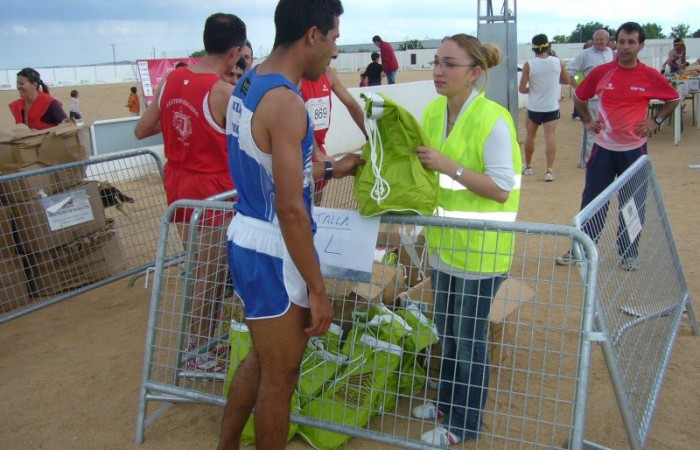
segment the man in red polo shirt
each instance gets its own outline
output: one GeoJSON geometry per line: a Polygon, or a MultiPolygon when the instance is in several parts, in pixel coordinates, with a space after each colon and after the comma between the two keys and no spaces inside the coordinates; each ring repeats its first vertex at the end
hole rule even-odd
{"type": "Polygon", "coordinates": [[[393,48],[391,44],[382,40],[377,34],[372,39],[374,44],[380,49],[381,60],[381,64],[387,78],[388,84],[395,84],[396,80],[396,73],[398,70],[398,62],[393,48]]]}

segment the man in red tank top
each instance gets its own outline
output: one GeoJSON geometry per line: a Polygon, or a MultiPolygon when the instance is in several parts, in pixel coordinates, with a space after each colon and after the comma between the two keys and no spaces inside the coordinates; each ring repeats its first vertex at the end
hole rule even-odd
{"type": "MultiPolygon", "coordinates": [[[[233,86],[221,80],[222,75],[232,70],[241,55],[241,48],[246,43],[246,26],[236,15],[217,13],[206,19],[204,34],[205,54],[200,63],[175,69],[163,78],[155,93],[154,99],[136,125],[134,131],[136,138],[142,139],[162,132],[166,159],[164,183],[168,205],[179,199],[204,199],[233,189],[226,148],[225,122],[226,112],[233,86]]],[[[196,256],[192,309],[192,320],[187,350],[193,351],[205,345],[210,352],[192,358],[188,363],[189,370],[223,371],[224,366],[217,357],[224,347],[212,345],[212,320],[216,314],[213,304],[222,299],[224,280],[227,273],[224,247],[226,227],[231,214],[209,214],[202,218],[199,226],[196,256]]],[[[184,242],[188,239],[191,210],[179,209],[173,218],[184,242]]]]}
{"type": "MultiPolygon", "coordinates": [[[[326,137],[331,123],[332,93],[344,104],[354,121],[367,139],[367,134],[364,124],[364,110],[344,86],[333,69],[329,66],[318,80],[313,81],[302,78],[300,88],[305,105],[311,121],[314,135],[314,150],[313,161],[333,160],[333,156],[328,156],[325,144],[326,137]]],[[[314,204],[320,204],[322,191],[328,183],[327,179],[315,182],[314,204]]]]}

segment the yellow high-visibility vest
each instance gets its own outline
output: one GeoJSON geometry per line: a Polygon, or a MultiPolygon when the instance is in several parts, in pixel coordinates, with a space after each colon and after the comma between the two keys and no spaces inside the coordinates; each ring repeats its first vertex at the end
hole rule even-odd
{"type": "MultiPolygon", "coordinates": [[[[440,182],[438,190],[436,215],[451,218],[507,221],[511,222],[516,220],[519,205],[521,177],[519,170],[521,166],[521,155],[512,118],[508,110],[488,99],[481,93],[472,102],[456,123],[448,138],[442,143],[447,105],[446,97],[440,96],[428,104],[423,113],[423,126],[431,146],[466,169],[481,173],[486,172],[483,156],[484,144],[498,119],[503,118],[511,131],[511,150],[514,168],[516,172],[516,185],[504,204],[476,195],[448,175],[440,174],[440,182]]],[[[431,227],[426,236],[431,252],[437,252],[442,261],[456,268],[476,273],[504,273],[510,270],[514,246],[514,234],[509,232],[484,231],[431,227]]]]}

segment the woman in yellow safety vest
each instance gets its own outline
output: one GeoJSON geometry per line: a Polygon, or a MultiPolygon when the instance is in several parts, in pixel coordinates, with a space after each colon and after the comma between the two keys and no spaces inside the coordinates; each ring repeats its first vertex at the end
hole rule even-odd
{"type": "MultiPolygon", "coordinates": [[[[423,113],[423,124],[430,146],[415,148],[424,167],[439,172],[440,181],[437,199],[436,215],[451,218],[508,221],[515,221],[519,205],[521,156],[513,120],[508,110],[486,98],[483,92],[489,68],[499,64],[501,56],[497,48],[466,34],[458,34],[444,39],[432,62],[434,84],[440,96],[429,103],[423,113]]],[[[485,333],[492,300],[496,291],[509,272],[514,248],[514,236],[511,232],[481,231],[479,226],[470,229],[455,227],[430,227],[426,233],[430,251],[429,261],[432,271],[432,286],[435,302],[434,319],[439,331],[442,350],[440,381],[437,401],[419,405],[412,410],[413,416],[420,419],[442,419],[442,424],[420,436],[423,442],[433,445],[445,446],[476,437],[482,426],[481,416],[486,400],[489,379],[488,360],[485,333]]]]}

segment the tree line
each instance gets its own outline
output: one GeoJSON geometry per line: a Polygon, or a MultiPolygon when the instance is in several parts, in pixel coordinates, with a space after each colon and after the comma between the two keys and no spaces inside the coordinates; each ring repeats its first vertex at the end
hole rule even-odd
{"type": "MultiPolygon", "coordinates": [[[[585,24],[578,24],[570,35],[556,35],[552,37],[551,42],[556,43],[583,43],[592,40],[594,32],[599,29],[607,29],[613,37],[617,28],[605,25],[599,22],[590,22],[585,24]]],[[[690,25],[681,23],[671,29],[670,35],[666,35],[660,25],[656,23],[641,24],[647,39],[669,39],[692,37],[700,37],[700,29],[697,29],[694,33],[690,33],[690,25]]]]}

